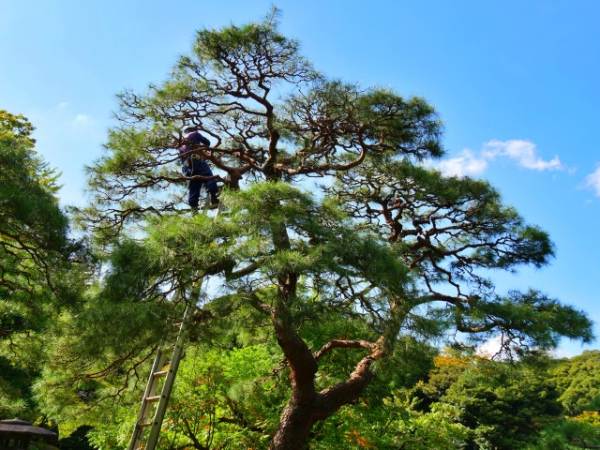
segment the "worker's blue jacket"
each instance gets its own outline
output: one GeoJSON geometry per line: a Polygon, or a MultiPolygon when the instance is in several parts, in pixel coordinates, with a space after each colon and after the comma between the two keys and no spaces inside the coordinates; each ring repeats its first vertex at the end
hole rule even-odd
{"type": "MultiPolygon", "coordinates": [[[[179,152],[183,167],[182,168],[183,174],[188,177],[197,176],[211,177],[213,174],[207,162],[198,156],[191,153],[196,146],[210,146],[210,141],[198,132],[195,131],[185,136],[185,144],[180,147],[179,152]]],[[[215,179],[205,180],[191,179],[189,182],[188,202],[193,209],[198,207],[200,191],[203,185],[211,195],[216,195],[218,189],[215,179]]]]}

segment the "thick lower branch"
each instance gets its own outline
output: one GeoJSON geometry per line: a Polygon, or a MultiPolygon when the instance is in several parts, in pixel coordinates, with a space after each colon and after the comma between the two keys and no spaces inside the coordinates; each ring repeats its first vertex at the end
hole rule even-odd
{"type": "Polygon", "coordinates": [[[323,420],[330,416],[343,406],[357,401],[359,397],[367,386],[374,376],[371,367],[374,362],[383,356],[383,352],[378,348],[370,354],[361,359],[347,380],[329,388],[323,390],[318,393],[315,411],[315,420],[323,420]]]}
{"type": "Polygon", "coordinates": [[[369,341],[363,340],[338,340],[340,339],[330,341],[321,347],[314,355],[317,362],[321,357],[335,348],[362,348],[370,350],[373,350],[375,346],[375,343],[369,341]]]}

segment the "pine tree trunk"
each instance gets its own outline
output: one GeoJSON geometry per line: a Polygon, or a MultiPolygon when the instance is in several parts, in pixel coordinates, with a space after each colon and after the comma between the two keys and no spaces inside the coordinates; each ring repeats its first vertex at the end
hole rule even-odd
{"type": "Polygon", "coordinates": [[[274,436],[269,448],[271,450],[303,450],[308,448],[309,433],[314,422],[313,415],[313,407],[309,405],[300,405],[291,400],[282,413],[278,430],[274,436]]]}

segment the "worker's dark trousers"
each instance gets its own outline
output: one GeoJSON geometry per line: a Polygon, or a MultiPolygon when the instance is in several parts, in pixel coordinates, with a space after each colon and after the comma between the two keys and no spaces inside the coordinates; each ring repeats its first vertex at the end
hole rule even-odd
{"type": "MultiPolygon", "coordinates": [[[[200,192],[203,184],[211,196],[216,196],[218,189],[215,179],[207,181],[203,180],[190,180],[188,187],[188,202],[191,208],[198,209],[200,192]]],[[[192,176],[196,175],[201,176],[214,176],[208,164],[203,160],[192,158],[192,167],[185,165],[183,171],[186,176],[192,176]]]]}

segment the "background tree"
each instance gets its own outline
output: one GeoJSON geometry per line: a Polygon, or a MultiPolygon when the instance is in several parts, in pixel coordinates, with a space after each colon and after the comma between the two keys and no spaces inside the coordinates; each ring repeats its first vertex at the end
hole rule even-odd
{"type": "Polygon", "coordinates": [[[121,95],[120,124],[108,133],[107,154],[90,169],[90,185],[97,197],[82,215],[111,259],[106,276],[91,293],[86,312],[70,320],[72,333],[63,333],[63,362],[74,362],[81,379],[122,379],[121,393],[139,376],[137,370],[150,356],[162,336],[161,320],[181,314],[182,303],[190,300],[191,287],[202,275],[211,275],[214,285],[195,317],[202,326],[242,305],[250,305],[269,322],[289,374],[290,394],[269,447],[277,449],[306,447],[313,426],[357,401],[375,377],[375,363],[391,356],[399,335],[440,336],[451,329],[485,338],[500,331],[506,351],[515,346],[552,347],[561,335],[591,340],[589,320],[581,313],[535,291],[498,296],[486,274],[495,269],[512,270],[520,264],[544,265],[552,254],[550,239],[540,228],[527,225],[514,210],[503,205],[496,191],[485,182],[443,178],[438,172],[418,166],[419,159],[441,156],[441,125],[433,109],[422,98],[405,99],[388,90],[366,89],[324,77],[299,55],[297,43],[278,33],[273,17],[261,23],[198,32],[192,55],[181,57],[169,80],[143,94],[128,92],[121,95]],[[181,130],[192,125],[211,139],[211,146],[193,151],[214,165],[218,177],[229,190],[223,200],[228,211],[214,220],[204,216],[186,217],[181,206],[181,184],[187,179],[178,174],[177,148],[182,144],[181,130]],[[360,320],[360,325],[341,334],[335,326],[315,336],[307,333],[303,323],[341,317],[360,320]],[[339,180],[317,196],[307,190],[311,176],[325,179],[330,174],[339,180]],[[340,352],[352,363],[343,371],[328,362],[340,352]],[[100,326],[103,320],[114,324],[109,333],[100,326]]]}
{"type": "Polygon", "coordinates": [[[473,439],[467,448],[479,448],[487,446],[491,448],[504,449],[523,448],[528,442],[534,442],[547,420],[559,417],[562,411],[558,398],[558,393],[552,383],[539,372],[522,367],[512,367],[507,364],[481,361],[476,369],[466,371],[448,390],[442,399],[443,403],[454,405],[459,412],[458,421],[470,429],[474,430],[473,439]]]}
{"type": "MultiPolygon", "coordinates": [[[[566,360],[554,360],[544,355],[537,355],[518,362],[495,361],[472,355],[443,354],[435,358],[435,368],[430,372],[426,381],[421,381],[414,387],[405,391],[414,409],[426,414],[441,408],[451,413],[444,418],[446,422],[459,424],[465,427],[461,448],[478,449],[511,449],[515,448],[536,449],[564,449],[591,448],[600,444],[600,423],[597,412],[590,411],[577,417],[564,408],[561,400],[569,390],[570,376],[557,378],[555,374],[568,374],[568,367],[579,365],[585,354],[566,360]],[[566,371],[556,370],[562,366],[566,367],[566,371]]],[[[594,375],[589,370],[586,375],[580,371],[577,383],[592,383],[594,375]]]]}
{"type": "Polygon", "coordinates": [[[551,377],[558,387],[561,392],[560,400],[566,411],[571,415],[576,415],[586,411],[600,411],[600,351],[587,351],[578,356],[564,361],[557,365],[550,371],[551,377]]]}
{"type": "Polygon", "coordinates": [[[44,162],[35,151],[35,142],[32,137],[33,127],[25,117],[0,110],[0,362],[0,417],[12,417],[16,415],[33,418],[35,409],[30,390],[35,377],[39,372],[44,358],[43,337],[41,333],[56,315],[58,304],[72,302],[76,297],[71,283],[76,274],[67,271],[68,258],[75,253],[76,247],[67,239],[67,218],[59,207],[56,195],[58,188],[56,183],[57,173],[44,162]]]}

